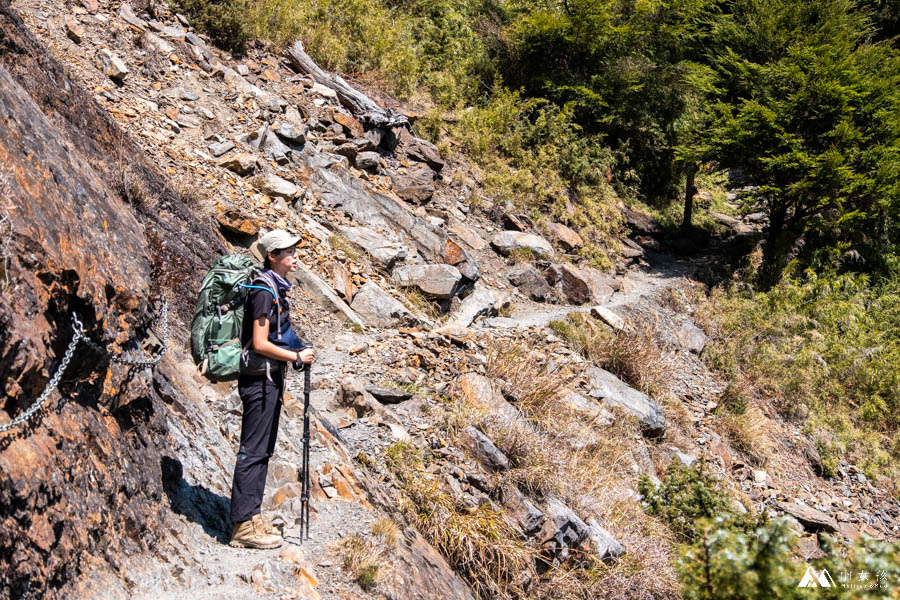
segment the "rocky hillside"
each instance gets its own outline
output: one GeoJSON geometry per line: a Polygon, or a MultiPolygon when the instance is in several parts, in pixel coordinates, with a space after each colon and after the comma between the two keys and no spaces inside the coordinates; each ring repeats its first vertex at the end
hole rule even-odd
{"type": "MultiPolygon", "coordinates": [[[[3,278],[0,299],[4,423],[22,413],[46,387],[73,335],[73,314],[82,320],[85,336],[108,349],[107,356],[80,342],[55,392],[27,423],[0,435],[0,588],[7,597],[389,598],[560,597],[678,597],[672,536],[660,522],[644,514],[636,488],[639,475],[658,482],[671,462],[704,464],[732,492],[736,511],[788,516],[801,537],[804,558],[820,554],[817,533],[895,539],[900,533],[900,506],[849,464],[833,480],[818,477],[816,452],[801,430],[769,414],[757,415],[769,447],[736,445],[716,412],[725,387],[699,358],[706,336],[693,321],[695,274],[705,259],[681,260],[660,252],[653,223],[629,213],[634,230],[612,272],[602,272],[578,261],[579,234],[559,222],[539,231],[527,216],[485,204],[479,180],[462,155],[445,156],[415,133],[415,115],[317,68],[298,43],[282,54],[260,45],[238,60],[215,49],[163,3],[84,0],[74,3],[0,0],[0,165],[3,278]],[[199,375],[189,353],[187,329],[199,280],[218,255],[248,249],[260,231],[279,227],[302,234],[293,318],[320,349],[313,377],[312,540],[301,543],[298,532],[303,382],[293,377],[264,502],[288,541],[280,550],[252,551],[227,547],[230,481],[240,428],[240,402],[232,383],[211,384],[199,375]],[[629,378],[603,368],[573,324],[641,350],[645,369],[629,378]],[[132,367],[109,359],[163,351],[162,297],[169,299],[167,351],[155,368],[132,367]]],[[[760,225],[734,221],[734,231],[747,233],[760,225]]]]}

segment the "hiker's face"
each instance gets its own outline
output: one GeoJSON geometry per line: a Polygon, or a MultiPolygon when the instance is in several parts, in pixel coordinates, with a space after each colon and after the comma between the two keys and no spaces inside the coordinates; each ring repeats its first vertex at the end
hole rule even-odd
{"type": "Polygon", "coordinates": [[[280,272],[287,273],[296,271],[299,265],[299,260],[296,255],[296,248],[292,247],[272,252],[269,256],[272,267],[276,272],[280,272]]]}

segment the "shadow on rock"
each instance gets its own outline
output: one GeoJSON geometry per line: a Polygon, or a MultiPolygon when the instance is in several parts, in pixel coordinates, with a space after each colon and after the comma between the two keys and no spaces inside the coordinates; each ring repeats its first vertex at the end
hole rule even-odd
{"type": "Polygon", "coordinates": [[[173,511],[202,526],[206,533],[221,543],[227,544],[229,540],[230,528],[229,519],[230,499],[212,492],[200,485],[189,484],[183,477],[184,471],[181,462],[165,455],[161,460],[161,467],[164,489],[173,511]]]}

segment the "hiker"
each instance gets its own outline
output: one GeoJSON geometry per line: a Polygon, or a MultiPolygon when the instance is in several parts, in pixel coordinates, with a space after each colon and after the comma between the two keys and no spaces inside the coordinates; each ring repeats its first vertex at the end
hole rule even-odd
{"type": "Polygon", "coordinates": [[[291,326],[287,292],[291,285],[287,280],[289,274],[297,269],[296,246],[300,239],[283,230],[274,230],[259,238],[258,246],[264,257],[264,269],[251,283],[246,301],[241,333],[242,348],[238,389],[243,409],[240,444],[234,471],[231,501],[231,517],[233,529],[230,545],[249,548],[275,548],[282,544],[281,534],[260,513],[269,462],[275,447],[288,363],[293,363],[296,369],[314,362],[315,351],[303,343],[291,326]]]}

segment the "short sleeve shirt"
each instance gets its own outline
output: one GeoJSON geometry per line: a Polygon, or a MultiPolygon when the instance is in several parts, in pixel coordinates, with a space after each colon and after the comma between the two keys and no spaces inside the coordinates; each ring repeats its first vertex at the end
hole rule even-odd
{"type": "MultiPolygon", "coordinates": [[[[246,346],[250,341],[252,337],[253,323],[262,316],[267,316],[269,320],[269,333],[275,333],[277,328],[277,321],[274,309],[274,299],[272,293],[266,290],[256,289],[251,289],[246,300],[244,317],[242,325],[241,342],[242,346],[246,346]]],[[[282,322],[289,320],[290,309],[286,295],[283,290],[279,290],[279,305],[278,309],[282,311],[282,322]]]]}

